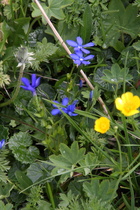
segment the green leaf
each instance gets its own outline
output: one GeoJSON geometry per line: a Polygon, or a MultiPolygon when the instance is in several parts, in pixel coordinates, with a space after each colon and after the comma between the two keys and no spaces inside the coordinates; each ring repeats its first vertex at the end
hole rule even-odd
{"type": "Polygon", "coordinates": [[[140,41],[135,42],[132,46],[137,50],[140,51],[140,41]]]}
{"type": "Polygon", "coordinates": [[[132,76],[128,74],[128,68],[127,70],[123,69],[121,69],[119,65],[116,63],[117,64],[113,64],[111,68],[111,70],[104,70],[104,72],[105,76],[102,77],[102,81],[103,80],[109,83],[118,85],[119,83],[123,83],[124,79],[127,81],[131,80],[132,78],[132,76]]]}
{"type": "Polygon", "coordinates": [[[39,66],[39,65],[41,62],[45,62],[48,63],[49,61],[49,59],[48,58],[54,54],[58,48],[52,43],[51,42],[47,42],[47,38],[46,40],[45,36],[42,40],[42,42],[37,42],[36,47],[34,51],[34,56],[35,60],[31,62],[33,63],[32,64],[33,68],[34,68],[38,71],[41,70],[39,66]]]}
{"type": "Polygon", "coordinates": [[[29,27],[30,19],[32,18],[28,17],[22,17],[24,18],[15,19],[14,21],[16,29],[16,33],[19,34],[21,34],[22,36],[23,30],[25,34],[27,34],[29,27]]]}
{"type": "Polygon", "coordinates": [[[37,210],[53,210],[53,208],[52,208],[50,203],[44,200],[40,200],[38,203],[38,205],[37,210]]]}
{"type": "Polygon", "coordinates": [[[30,135],[28,133],[20,132],[16,134],[9,139],[9,147],[12,151],[16,159],[22,162],[23,163],[28,164],[26,163],[31,163],[37,158],[39,154],[39,150],[35,146],[31,146],[32,142],[30,135]]]}
{"type": "Polygon", "coordinates": [[[51,155],[50,157],[50,161],[53,162],[53,165],[56,166],[52,171],[53,176],[54,175],[57,175],[62,173],[61,181],[63,182],[64,181],[71,176],[71,173],[70,173],[79,161],[84,158],[85,149],[83,148],[79,149],[78,144],[77,142],[73,142],[70,149],[67,145],[66,145],[62,143],[60,145],[60,150],[61,154],[57,156],[55,155],[51,155]]]}
{"type": "MultiPolygon", "coordinates": [[[[32,181],[24,174],[25,173],[19,170],[18,169],[15,173],[16,178],[19,184],[20,189],[23,190],[27,188],[32,185],[32,181]]],[[[28,191],[29,193],[29,190],[25,191],[27,192],[28,191]]]]}
{"type": "Polygon", "coordinates": [[[90,4],[87,4],[83,15],[83,26],[82,26],[80,31],[80,35],[84,41],[85,43],[89,42],[91,36],[92,30],[92,14],[91,9],[89,5],[90,4]]]}
{"type": "MultiPolygon", "coordinates": [[[[61,33],[61,37],[62,37],[64,41],[69,40],[75,40],[75,36],[76,37],[78,36],[78,32],[80,28],[80,26],[74,27],[72,29],[68,27],[68,25],[65,21],[61,20],[58,22],[57,29],[59,33],[60,35],[61,33]]],[[[48,31],[48,30],[49,29],[45,30],[48,31]]],[[[55,38],[56,40],[56,37],[55,38]]]]}
{"type": "Polygon", "coordinates": [[[2,41],[0,43],[0,53],[2,51],[6,41],[11,32],[11,29],[8,24],[4,21],[3,20],[1,28],[2,32],[3,37],[2,35],[2,41]]]}
{"type": "Polygon", "coordinates": [[[8,137],[9,131],[8,133],[8,128],[3,126],[4,125],[0,125],[0,141],[3,139],[5,139],[5,141],[8,137]]]}
{"type": "Polygon", "coordinates": [[[71,165],[68,160],[67,160],[63,157],[61,155],[55,156],[57,155],[52,155],[49,157],[50,161],[52,161],[54,165],[55,166],[59,168],[67,169],[71,169],[71,165]]]}
{"type": "Polygon", "coordinates": [[[107,82],[101,78],[104,76],[103,71],[103,70],[107,68],[104,67],[101,67],[100,69],[99,67],[94,75],[94,82],[98,84],[103,88],[106,90],[110,91],[114,91],[115,88],[116,90],[116,85],[115,84],[111,84],[108,82],[107,82]]]}
{"type": "MultiPolygon", "coordinates": [[[[73,0],[48,0],[48,5],[47,7],[45,3],[42,3],[41,5],[48,16],[49,18],[53,17],[60,20],[63,19],[64,19],[65,16],[62,9],[63,8],[73,3],[73,0]]],[[[42,15],[42,14],[38,7],[35,3],[32,3],[32,6],[34,10],[32,13],[33,18],[34,17],[42,15]]],[[[42,16],[42,20],[44,24],[46,24],[46,20],[45,20],[44,16],[42,16]]]]}
{"type": "Polygon", "coordinates": [[[41,178],[42,179],[46,177],[50,176],[50,171],[52,170],[52,166],[47,164],[48,163],[34,163],[32,164],[31,164],[27,170],[27,176],[31,179],[33,183],[37,181],[37,180],[41,178]]]}
{"type": "Polygon", "coordinates": [[[10,195],[11,190],[14,188],[14,185],[9,183],[4,183],[4,185],[1,181],[0,186],[0,199],[3,199],[9,197],[10,195]]]}
{"type": "Polygon", "coordinates": [[[0,206],[1,210],[12,210],[13,209],[13,205],[9,203],[5,205],[1,200],[0,202],[0,206]]]}
{"type": "Polygon", "coordinates": [[[110,202],[115,198],[117,194],[116,195],[116,191],[114,194],[114,190],[116,186],[116,182],[118,181],[114,181],[104,180],[100,183],[98,182],[100,181],[95,179],[90,182],[84,182],[83,186],[84,190],[89,198],[96,197],[101,200],[103,201],[110,202]]]}
{"type": "Polygon", "coordinates": [[[86,154],[84,159],[79,162],[80,166],[83,167],[83,174],[87,175],[87,174],[91,173],[94,168],[99,164],[99,161],[97,155],[93,154],[95,153],[88,152],[88,154],[86,154]]]}
{"type": "Polygon", "coordinates": [[[84,154],[85,152],[85,148],[81,148],[80,150],[78,144],[75,140],[71,146],[71,147],[70,149],[67,145],[63,144],[60,144],[60,151],[62,155],[67,161],[73,165],[77,164],[81,159],[83,159],[84,154]]]}
{"type": "Polygon", "coordinates": [[[49,99],[53,100],[55,98],[56,92],[55,92],[53,87],[51,87],[53,86],[46,83],[44,84],[39,85],[38,89],[37,90],[37,95],[44,96],[49,99]]]}
{"type": "MultiPolygon", "coordinates": [[[[133,38],[135,38],[138,34],[140,31],[139,24],[140,26],[140,18],[138,15],[138,9],[137,7],[130,4],[125,8],[121,0],[111,0],[108,9],[109,10],[105,12],[107,15],[105,19],[104,17],[102,24],[102,28],[104,43],[103,45],[107,47],[106,48],[109,46],[114,46],[112,47],[116,48],[116,44],[121,34],[128,34],[133,38]]],[[[119,49],[119,51],[121,50],[123,49],[119,49]]],[[[122,45],[121,48],[123,47],[122,45]]]]}

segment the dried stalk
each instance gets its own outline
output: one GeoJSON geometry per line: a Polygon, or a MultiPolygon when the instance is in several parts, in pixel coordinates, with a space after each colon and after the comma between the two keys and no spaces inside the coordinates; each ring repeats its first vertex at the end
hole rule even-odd
{"type": "MultiPolygon", "coordinates": [[[[70,56],[71,52],[63,40],[59,34],[50,20],[45,12],[43,8],[39,2],[38,0],[34,0],[40,10],[45,18],[48,24],[54,33],[55,35],[58,39],[63,47],[70,56]]],[[[89,87],[93,90],[94,90],[94,88],[90,81],[89,80],[86,75],[83,71],[84,70],[80,70],[80,72],[84,78],[89,87]]],[[[105,104],[102,99],[103,98],[99,97],[98,100],[102,107],[103,107],[104,111],[110,119],[110,117],[108,111],[106,108],[105,104]]]]}

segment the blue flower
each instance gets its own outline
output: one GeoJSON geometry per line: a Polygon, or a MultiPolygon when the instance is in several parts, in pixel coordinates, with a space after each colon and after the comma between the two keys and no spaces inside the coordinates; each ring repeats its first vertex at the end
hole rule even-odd
{"type": "Polygon", "coordinates": [[[75,109],[75,106],[78,101],[79,100],[75,100],[71,105],[68,105],[65,109],[64,107],[64,112],[70,116],[76,116],[79,114],[73,113],[75,109]]]}
{"type": "Polygon", "coordinates": [[[26,78],[23,77],[21,80],[24,84],[26,86],[21,85],[20,87],[22,87],[24,89],[32,92],[33,96],[36,95],[36,86],[37,88],[40,84],[40,80],[41,78],[40,77],[36,79],[36,74],[32,74],[31,77],[31,82],[26,78]]]}
{"type": "Polygon", "coordinates": [[[2,147],[3,147],[5,143],[5,139],[2,139],[0,142],[0,149],[2,149],[2,147]]]}
{"type": "MultiPolygon", "coordinates": [[[[75,116],[78,114],[74,113],[73,113],[75,109],[75,106],[77,102],[77,100],[75,101],[70,105],[68,105],[69,99],[68,98],[64,98],[63,100],[62,98],[62,105],[66,107],[58,108],[56,104],[53,104],[53,108],[54,107],[57,109],[53,109],[51,112],[52,115],[62,114],[61,110],[70,116],[75,116]]],[[[58,101],[54,101],[54,102],[59,104],[59,102],[58,101]]]]}
{"type": "Polygon", "coordinates": [[[84,57],[82,52],[81,51],[77,51],[77,52],[74,53],[76,54],[70,54],[70,56],[74,61],[74,63],[78,65],[78,66],[82,64],[87,65],[91,63],[87,60],[93,59],[94,57],[94,55],[89,55],[85,57],[84,57]]]}
{"type": "Polygon", "coordinates": [[[83,86],[83,81],[84,80],[80,79],[79,84],[79,88],[80,90],[83,86]]]}
{"type": "Polygon", "coordinates": [[[76,40],[77,42],[70,40],[66,40],[67,44],[73,47],[74,47],[74,51],[79,51],[80,50],[86,54],[89,54],[90,52],[91,51],[84,49],[86,47],[90,47],[94,46],[94,43],[90,42],[86,44],[83,45],[83,39],[81,37],[77,37],[76,40]]]}
{"type": "Polygon", "coordinates": [[[94,90],[90,91],[89,98],[90,101],[92,101],[93,95],[93,91],[94,90]]]}

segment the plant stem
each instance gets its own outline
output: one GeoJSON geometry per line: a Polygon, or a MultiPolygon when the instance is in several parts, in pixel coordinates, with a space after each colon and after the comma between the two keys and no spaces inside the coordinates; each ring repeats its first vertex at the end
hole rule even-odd
{"type": "Polygon", "coordinates": [[[55,204],[53,196],[51,187],[49,183],[47,181],[46,186],[47,184],[47,190],[49,197],[50,200],[52,205],[53,209],[55,209],[55,204]]]}
{"type": "Polygon", "coordinates": [[[126,70],[127,66],[126,68],[128,56],[129,52],[127,52],[126,55],[124,66],[124,70],[123,79],[123,93],[125,93],[125,88],[126,90],[125,86],[126,82],[126,77],[127,71],[126,70]]]}
{"type": "Polygon", "coordinates": [[[0,104],[0,107],[2,107],[10,104],[15,100],[18,95],[20,88],[21,82],[21,78],[22,78],[25,66],[23,64],[20,68],[19,77],[18,76],[17,86],[12,98],[9,100],[0,104]]]}
{"type": "MultiPolygon", "coordinates": [[[[130,145],[130,143],[128,133],[126,124],[126,120],[123,114],[122,115],[122,120],[124,128],[125,138],[125,143],[129,145],[130,145]]],[[[128,148],[129,164],[130,163],[131,163],[133,159],[132,157],[132,153],[131,146],[126,147],[128,148]]]]}

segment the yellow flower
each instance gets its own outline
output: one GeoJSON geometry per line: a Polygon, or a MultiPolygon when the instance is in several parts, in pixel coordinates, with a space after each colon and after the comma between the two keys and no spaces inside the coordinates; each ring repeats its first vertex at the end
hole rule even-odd
{"type": "Polygon", "coordinates": [[[104,133],[105,133],[109,130],[110,126],[110,120],[105,117],[101,117],[95,121],[95,123],[94,130],[103,134],[104,133]]]}
{"type": "Polygon", "coordinates": [[[137,110],[140,106],[140,98],[137,96],[132,96],[134,95],[130,92],[127,92],[121,95],[123,96],[116,98],[115,102],[116,108],[122,112],[125,116],[131,116],[135,114],[139,113],[139,110],[137,110]]]}

